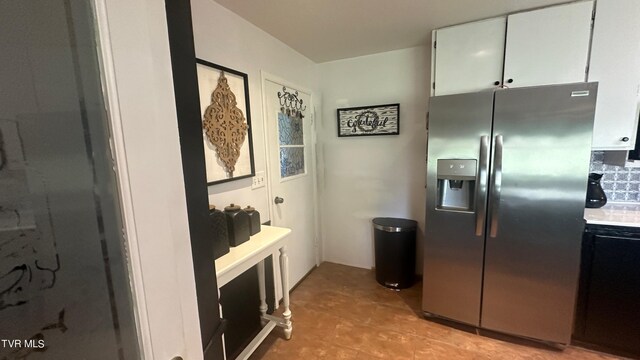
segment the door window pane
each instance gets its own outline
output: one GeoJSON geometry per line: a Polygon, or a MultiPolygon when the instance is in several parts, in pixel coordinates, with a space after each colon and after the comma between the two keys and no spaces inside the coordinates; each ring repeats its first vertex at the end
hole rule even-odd
{"type": "Polygon", "coordinates": [[[281,178],[291,177],[297,175],[305,174],[303,116],[300,111],[291,111],[287,110],[286,113],[282,111],[278,113],[278,130],[280,153],[280,170],[281,178]]]}
{"type": "Polygon", "coordinates": [[[281,178],[293,176],[303,174],[305,173],[304,154],[304,147],[280,147],[280,156],[281,178]]]}
{"type": "Polygon", "coordinates": [[[303,127],[302,118],[299,116],[289,116],[282,113],[278,113],[278,118],[279,140],[280,145],[303,145],[303,127]]]}

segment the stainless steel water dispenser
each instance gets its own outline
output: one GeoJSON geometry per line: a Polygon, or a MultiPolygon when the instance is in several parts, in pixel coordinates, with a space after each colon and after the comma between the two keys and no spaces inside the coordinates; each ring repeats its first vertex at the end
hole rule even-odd
{"type": "Polygon", "coordinates": [[[442,210],[470,212],[474,211],[475,188],[477,167],[475,159],[437,159],[437,166],[438,198],[436,204],[436,209],[442,210]]]}

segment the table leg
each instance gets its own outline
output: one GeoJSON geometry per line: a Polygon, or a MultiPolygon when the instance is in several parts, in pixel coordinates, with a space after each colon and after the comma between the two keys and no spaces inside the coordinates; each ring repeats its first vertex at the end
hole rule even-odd
{"type": "Polygon", "coordinates": [[[279,249],[280,253],[281,280],[282,282],[283,300],[284,310],[283,314],[284,322],[284,333],[287,340],[291,338],[292,332],[291,315],[289,297],[289,282],[288,259],[286,246],[284,246],[279,249]]]}
{"type": "Polygon", "coordinates": [[[259,284],[259,288],[260,304],[259,308],[261,316],[261,320],[262,326],[266,325],[267,320],[263,317],[266,315],[267,307],[266,299],[265,270],[265,264],[264,259],[258,263],[257,266],[259,284]]]}

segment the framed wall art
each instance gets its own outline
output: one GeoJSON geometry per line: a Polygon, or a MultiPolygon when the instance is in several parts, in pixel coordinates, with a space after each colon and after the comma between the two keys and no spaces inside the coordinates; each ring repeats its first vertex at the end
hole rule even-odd
{"type": "Polygon", "coordinates": [[[387,104],[381,105],[345,108],[337,109],[337,125],[339,137],[362,136],[385,135],[399,135],[399,126],[400,104],[387,104]]]}
{"type": "Polygon", "coordinates": [[[197,72],[203,131],[207,184],[211,185],[251,177],[255,175],[252,140],[248,80],[247,74],[196,58],[197,66],[197,72]]]}

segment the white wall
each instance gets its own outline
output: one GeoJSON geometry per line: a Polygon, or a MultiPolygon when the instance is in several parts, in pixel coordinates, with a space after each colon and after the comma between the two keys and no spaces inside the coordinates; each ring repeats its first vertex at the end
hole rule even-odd
{"type": "MultiPolygon", "coordinates": [[[[251,118],[255,167],[257,171],[266,171],[265,140],[263,122],[261,71],[275,75],[301,87],[317,92],[318,86],[317,65],[313,62],[273,37],[212,0],[192,0],[192,11],[196,56],[201,59],[240,71],[248,74],[249,83],[251,118]]],[[[209,202],[221,208],[233,202],[242,206],[252,205],[261,213],[261,221],[269,220],[269,201],[266,187],[251,190],[252,179],[243,179],[209,187],[209,202]]],[[[318,105],[318,99],[313,100],[318,105]]]]}
{"type": "Polygon", "coordinates": [[[320,191],[324,260],[365,268],[374,267],[372,217],[401,217],[417,220],[419,224],[417,269],[421,272],[423,234],[425,213],[426,129],[426,116],[430,79],[430,47],[417,47],[320,64],[321,86],[323,97],[323,116],[319,137],[323,147],[320,151],[320,191]],[[381,104],[400,103],[400,135],[393,136],[337,138],[336,108],[381,104]]]}

